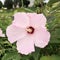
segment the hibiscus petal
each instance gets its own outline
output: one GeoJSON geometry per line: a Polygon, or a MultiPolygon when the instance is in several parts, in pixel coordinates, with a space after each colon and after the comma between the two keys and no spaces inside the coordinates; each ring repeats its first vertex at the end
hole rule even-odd
{"type": "Polygon", "coordinates": [[[25,29],[17,27],[13,25],[11,25],[7,27],[6,34],[8,38],[8,41],[9,39],[10,43],[14,43],[15,42],[21,38],[25,36],[26,36],[26,32],[25,29]]]}
{"type": "Polygon", "coordinates": [[[30,13],[26,14],[30,17],[30,23],[33,27],[37,28],[35,27],[42,27],[40,26],[45,27],[46,23],[46,17],[42,14],[30,13]]]}
{"type": "Polygon", "coordinates": [[[32,39],[29,37],[27,36],[25,37],[19,41],[17,41],[17,49],[19,53],[27,55],[30,53],[34,52],[35,51],[34,47],[34,43],[32,39]]]}
{"type": "Polygon", "coordinates": [[[32,7],[34,4],[35,0],[28,0],[30,1],[30,5],[29,3],[28,7],[32,7]]]}
{"type": "Polygon", "coordinates": [[[50,40],[50,34],[46,29],[42,28],[39,29],[35,31],[37,32],[34,34],[35,44],[35,46],[42,48],[44,48],[47,44],[48,46],[48,44],[50,40]]]}
{"type": "Polygon", "coordinates": [[[29,18],[28,18],[26,13],[16,13],[14,16],[13,24],[20,27],[25,27],[29,26],[29,18]]]}
{"type": "Polygon", "coordinates": [[[0,27],[0,37],[5,37],[5,33],[4,35],[2,31],[0,27]]]}

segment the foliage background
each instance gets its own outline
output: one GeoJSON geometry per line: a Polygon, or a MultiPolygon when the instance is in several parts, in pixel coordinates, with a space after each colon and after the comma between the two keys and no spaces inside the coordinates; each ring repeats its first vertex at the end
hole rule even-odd
{"type": "Polygon", "coordinates": [[[60,0],[51,0],[46,4],[42,6],[37,7],[39,6],[37,5],[36,4],[38,4],[38,2],[36,1],[40,1],[41,3],[42,5],[42,2],[41,1],[43,0],[36,0],[34,1],[36,2],[35,5],[34,6],[30,8],[29,7],[27,8],[24,7],[18,8],[8,10],[2,9],[4,8],[0,9],[0,28],[2,28],[3,32],[6,33],[6,29],[8,25],[10,25],[13,19],[12,18],[13,14],[17,12],[31,12],[44,13],[47,19],[47,27],[51,34],[51,38],[49,44],[49,45],[42,49],[35,47],[36,51],[33,53],[26,56],[24,55],[18,54],[18,52],[17,52],[15,43],[13,44],[9,43],[6,36],[5,38],[0,37],[0,60],[60,60],[60,0]]]}

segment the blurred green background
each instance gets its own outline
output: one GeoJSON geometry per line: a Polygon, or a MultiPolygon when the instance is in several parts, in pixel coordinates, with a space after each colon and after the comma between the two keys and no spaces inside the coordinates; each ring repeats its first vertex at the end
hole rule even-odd
{"type": "Polygon", "coordinates": [[[33,53],[26,56],[24,55],[18,54],[18,52],[17,52],[15,43],[13,44],[12,45],[9,41],[8,43],[7,37],[4,38],[0,37],[0,60],[60,60],[60,0],[49,0],[49,2],[47,3],[43,1],[45,0],[35,0],[32,6],[29,6],[30,2],[29,0],[5,0],[4,5],[0,0],[0,28],[2,28],[3,32],[6,33],[6,30],[7,26],[8,26],[12,23],[13,17],[14,14],[18,12],[33,12],[31,13],[35,12],[39,14],[40,13],[42,13],[46,16],[47,20],[47,25],[46,25],[48,29],[51,34],[51,38],[49,44],[49,45],[42,49],[35,47],[36,51],[33,53]]]}

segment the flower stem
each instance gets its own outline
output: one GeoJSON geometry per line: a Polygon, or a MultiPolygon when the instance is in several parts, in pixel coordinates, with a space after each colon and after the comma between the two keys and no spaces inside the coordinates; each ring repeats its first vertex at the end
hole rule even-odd
{"type": "Polygon", "coordinates": [[[24,6],[23,1],[24,0],[21,0],[22,4],[22,8],[24,6]]]}

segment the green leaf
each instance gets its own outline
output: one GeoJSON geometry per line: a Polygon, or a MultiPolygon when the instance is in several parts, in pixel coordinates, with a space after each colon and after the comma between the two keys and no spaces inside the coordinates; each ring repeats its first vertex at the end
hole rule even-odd
{"type": "Polygon", "coordinates": [[[52,6],[52,4],[60,1],[60,0],[49,0],[48,5],[51,6],[52,6]]]}
{"type": "Polygon", "coordinates": [[[48,17],[48,28],[50,32],[51,36],[50,44],[51,43],[60,43],[60,13],[56,13],[49,16],[51,17],[48,17]]]}
{"type": "Polygon", "coordinates": [[[40,48],[37,48],[36,46],[35,51],[36,52],[32,53],[32,54],[33,59],[31,60],[35,59],[33,60],[38,60],[40,55],[40,48]]]}
{"type": "Polygon", "coordinates": [[[55,3],[54,3],[51,8],[50,11],[51,14],[54,14],[59,11],[57,10],[60,10],[60,1],[55,3]]]}
{"type": "Polygon", "coordinates": [[[15,51],[16,52],[11,52],[5,53],[2,59],[3,60],[20,60],[21,58],[20,54],[19,54],[15,51]]]}
{"type": "Polygon", "coordinates": [[[50,56],[42,56],[40,60],[60,60],[60,56],[54,55],[50,56]]]}
{"type": "Polygon", "coordinates": [[[29,12],[33,13],[34,11],[30,8],[26,8],[22,7],[18,9],[17,8],[16,12],[13,13],[20,12],[29,12]]]}

